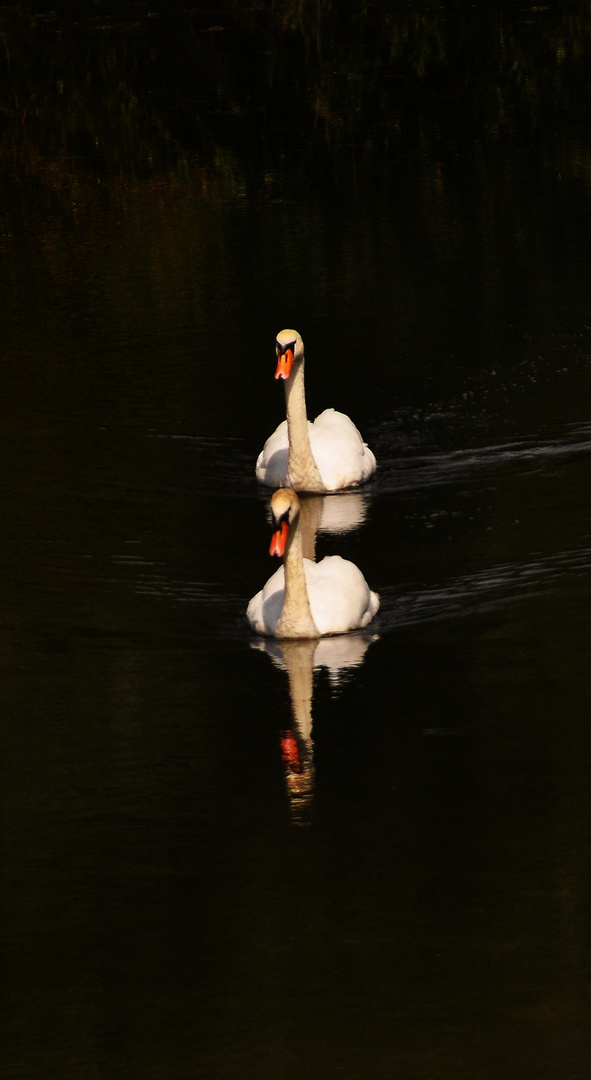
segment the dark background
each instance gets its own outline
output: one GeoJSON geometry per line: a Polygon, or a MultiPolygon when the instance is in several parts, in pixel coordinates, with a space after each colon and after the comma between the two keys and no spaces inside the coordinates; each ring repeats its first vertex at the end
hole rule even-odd
{"type": "Polygon", "coordinates": [[[589,694],[591,290],[591,17],[587,4],[313,3],[167,5],[87,3],[0,6],[0,477],[3,572],[0,599],[0,944],[3,960],[1,1075],[8,1079],[291,1080],[305,1073],[311,1080],[581,1080],[591,1076],[589,694]],[[350,414],[379,458],[377,475],[352,504],[334,501],[350,528],[318,537],[317,550],[354,558],[383,602],[370,636],[343,654],[333,642],[295,667],[289,652],[265,655],[247,629],[245,605],[271,573],[265,491],[254,480],[255,456],[284,413],[283,395],[274,380],[274,335],[290,325],[304,337],[309,414],[332,405],[350,414]],[[291,729],[308,756],[301,780],[285,774],[280,740],[291,729]],[[308,729],[291,702],[315,666],[308,729]]]}

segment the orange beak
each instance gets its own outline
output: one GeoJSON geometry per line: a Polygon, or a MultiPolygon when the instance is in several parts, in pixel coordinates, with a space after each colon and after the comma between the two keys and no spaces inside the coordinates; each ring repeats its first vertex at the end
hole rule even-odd
{"type": "Polygon", "coordinates": [[[294,355],[291,348],[287,348],[284,353],[278,354],[278,358],[277,367],[275,375],[275,379],[281,379],[286,380],[289,378],[294,360],[294,355]]]}
{"type": "Polygon", "coordinates": [[[288,530],[288,525],[286,521],[283,521],[280,527],[273,532],[270,547],[270,556],[276,555],[279,557],[283,556],[287,540],[288,530]]]}

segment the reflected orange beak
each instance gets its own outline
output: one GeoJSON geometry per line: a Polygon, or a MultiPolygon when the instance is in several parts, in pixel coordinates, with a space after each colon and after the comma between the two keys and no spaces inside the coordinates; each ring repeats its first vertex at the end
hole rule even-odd
{"type": "Polygon", "coordinates": [[[281,379],[286,380],[289,378],[294,360],[294,355],[291,348],[287,348],[284,353],[278,355],[277,362],[277,366],[275,375],[275,379],[281,379]]]}
{"type": "Polygon", "coordinates": [[[283,556],[287,540],[288,530],[288,525],[286,521],[283,521],[279,529],[275,530],[273,533],[270,546],[270,555],[273,556],[275,555],[279,557],[283,556]]]}
{"type": "Polygon", "coordinates": [[[292,730],[284,732],[281,736],[281,749],[283,761],[286,768],[289,772],[297,775],[303,773],[303,768],[296,739],[292,730]]]}

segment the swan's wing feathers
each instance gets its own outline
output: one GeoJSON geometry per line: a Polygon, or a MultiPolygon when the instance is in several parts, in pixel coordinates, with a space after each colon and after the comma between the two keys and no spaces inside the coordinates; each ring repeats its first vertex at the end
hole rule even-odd
{"type": "MultiPolygon", "coordinates": [[[[361,571],[353,563],[338,556],[327,556],[319,564],[304,559],[305,574],[312,615],[320,635],[345,633],[351,630],[363,628],[369,623],[379,608],[379,596],[370,590],[361,571]]],[[[284,595],[284,569],[283,564],[268,580],[262,590],[253,597],[247,608],[247,617],[252,628],[257,634],[275,635],[283,609],[284,595]]]]}
{"type": "Polygon", "coordinates": [[[319,415],[311,426],[310,436],[312,451],[321,475],[328,490],[334,490],[364,482],[376,469],[376,458],[363,439],[353,421],[346,415],[333,409],[328,409],[319,415]]]}
{"type": "Polygon", "coordinates": [[[275,633],[283,609],[284,591],[284,568],[282,564],[277,570],[267,581],[264,587],[250,601],[247,608],[247,618],[253,630],[258,633],[266,635],[275,633]]]}
{"type": "Polygon", "coordinates": [[[256,469],[256,476],[259,482],[276,488],[284,485],[286,481],[288,458],[288,444],[287,421],[283,420],[267,440],[257,460],[256,469]]]}
{"type": "Polygon", "coordinates": [[[379,597],[370,590],[361,571],[353,563],[338,556],[328,556],[318,563],[305,562],[306,579],[313,619],[321,634],[342,633],[367,625],[379,607],[379,597]]]}
{"type": "MultiPolygon", "coordinates": [[[[330,408],[320,414],[313,423],[307,421],[312,453],[326,489],[332,491],[359,485],[368,479],[376,469],[376,458],[362,438],[356,426],[347,415],[330,408]]],[[[267,440],[257,460],[256,473],[258,481],[272,487],[279,487],[286,484],[289,451],[287,421],[283,421],[267,440]]]]}

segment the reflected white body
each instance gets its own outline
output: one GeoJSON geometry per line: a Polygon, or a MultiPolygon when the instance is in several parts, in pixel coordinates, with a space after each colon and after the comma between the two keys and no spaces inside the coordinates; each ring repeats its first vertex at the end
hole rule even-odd
{"type": "MultiPolygon", "coordinates": [[[[331,686],[335,689],[341,687],[362,664],[369,646],[379,639],[379,635],[371,630],[330,636],[306,643],[311,646],[310,663],[313,672],[325,667],[331,686]]],[[[290,670],[286,658],[286,651],[303,643],[283,640],[267,636],[264,640],[260,638],[252,642],[252,647],[268,654],[276,666],[283,670],[290,670]]]]}

